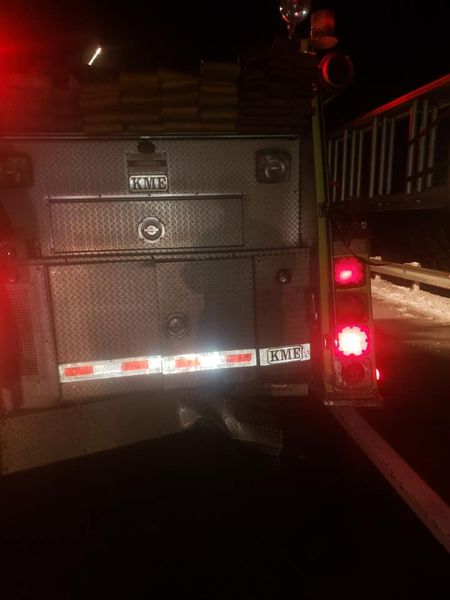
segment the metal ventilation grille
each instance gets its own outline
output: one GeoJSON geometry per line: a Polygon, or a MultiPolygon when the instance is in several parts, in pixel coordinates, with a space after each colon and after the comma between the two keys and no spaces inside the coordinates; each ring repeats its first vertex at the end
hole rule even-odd
{"type": "Polygon", "coordinates": [[[33,335],[31,309],[31,304],[28,290],[14,286],[9,289],[11,301],[14,320],[18,335],[18,342],[20,357],[20,371],[22,376],[27,376],[38,375],[38,368],[33,335]]]}

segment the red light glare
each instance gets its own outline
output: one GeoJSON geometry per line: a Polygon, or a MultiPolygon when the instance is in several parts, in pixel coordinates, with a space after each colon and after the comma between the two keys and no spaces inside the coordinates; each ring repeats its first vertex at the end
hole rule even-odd
{"type": "Polygon", "coordinates": [[[376,368],[376,381],[380,381],[381,377],[380,369],[376,368]]]}
{"type": "Polygon", "coordinates": [[[336,347],[338,352],[345,356],[361,356],[369,353],[369,333],[368,328],[356,326],[346,326],[339,329],[337,333],[336,347]]]}
{"type": "Polygon", "coordinates": [[[365,267],[363,263],[355,257],[341,257],[334,260],[334,279],[336,284],[339,286],[364,285],[365,281],[365,267]]]}

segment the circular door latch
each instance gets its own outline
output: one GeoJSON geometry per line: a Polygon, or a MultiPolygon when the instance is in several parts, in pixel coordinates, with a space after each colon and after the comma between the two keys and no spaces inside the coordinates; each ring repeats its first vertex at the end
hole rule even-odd
{"type": "Polygon", "coordinates": [[[179,338],[185,336],[188,332],[190,328],[190,322],[189,318],[185,315],[181,313],[173,313],[167,317],[166,322],[166,329],[168,334],[174,337],[179,338]]]}
{"type": "Polygon", "coordinates": [[[278,271],[276,276],[277,278],[278,283],[282,284],[286,284],[290,283],[292,276],[291,271],[285,268],[283,268],[278,271]]]}
{"type": "Polygon", "coordinates": [[[139,223],[138,228],[138,232],[139,238],[146,242],[152,243],[156,242],[164,237],[165,233],[165,227],[163,222],[159,218],[155,217],[144,217],[139,223]]]}

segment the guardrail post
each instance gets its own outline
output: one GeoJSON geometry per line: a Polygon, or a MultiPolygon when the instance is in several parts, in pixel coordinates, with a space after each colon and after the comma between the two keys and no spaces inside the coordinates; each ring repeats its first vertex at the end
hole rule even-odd
{"type": "MultiPolygon", "coordinates": [[[[420,283],[417,281],[412,281],[410,286],[410,290],[413,291],[419,291],[420,289],[420,283]]],[[[404,263],[405,266],[411,266],[419,268],[421,268],[421,264],[418,262],[413,261],[413,262],[408,263],[404,263]]]]}

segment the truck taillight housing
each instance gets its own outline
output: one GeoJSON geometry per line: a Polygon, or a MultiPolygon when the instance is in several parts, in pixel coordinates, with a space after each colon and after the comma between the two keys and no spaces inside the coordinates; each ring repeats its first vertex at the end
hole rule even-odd
{"type": "Polygon", "coordinates": [[[370,299],[367,294],[359,292],[351,292],[353,293],[340,294],[336,294],[335,307],[337,323],[349,324],[352,323],[364,323],[368,322],[370,314],[370,307],[369,305],[370,299]]]}
{"type": "Polygon", "coordinates": [[[353,239],[348,246],[338,241],[333,243],[334,323],[334,385],[339,402],[358,404],[360,399],[363,403],[378,398],[374,354],[372,314],[367,244],[363,234],[360,239],[353,239]]]}

